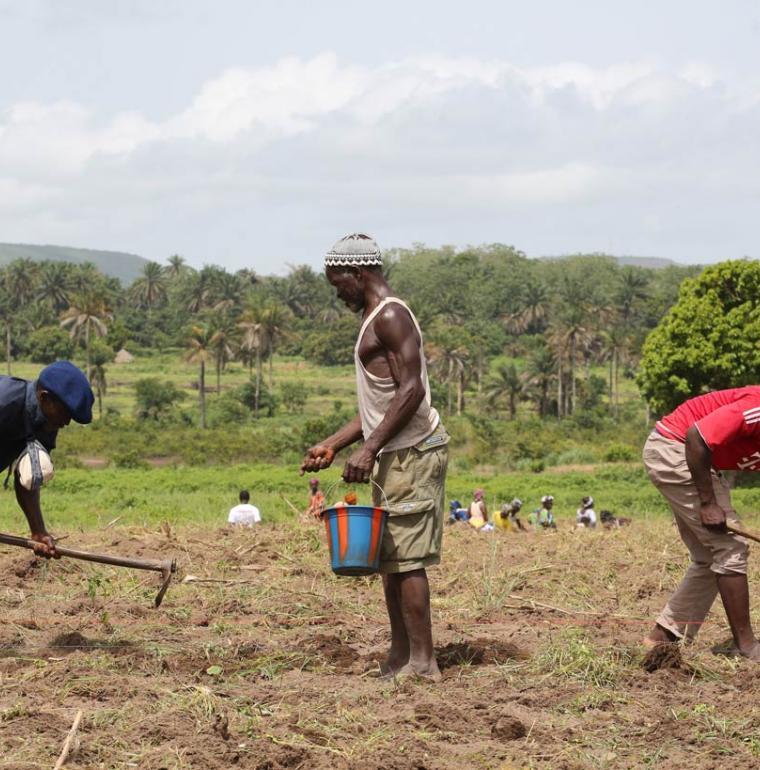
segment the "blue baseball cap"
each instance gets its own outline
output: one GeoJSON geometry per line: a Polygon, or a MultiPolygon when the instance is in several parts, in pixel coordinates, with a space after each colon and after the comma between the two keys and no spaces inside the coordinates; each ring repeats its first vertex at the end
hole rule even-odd
{"type": "Polygon", "coordinates": [[[94,401],[94,394],[84,373],[69,361],[56,361],[43,369],[39,376],[38,381],[41,386],[52,393],[63,402],[68,409],[72,419],[81,424],[89,424],[92,420],[92,408],[94,401]]]}

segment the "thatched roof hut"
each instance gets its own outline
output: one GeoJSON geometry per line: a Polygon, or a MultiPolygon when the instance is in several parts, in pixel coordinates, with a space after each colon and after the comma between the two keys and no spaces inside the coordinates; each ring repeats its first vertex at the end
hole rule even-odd
{"type": "Polygon", "coordinates": [[[124,347],[117,352],[114,359],[114,363],[121,364],[130,363],[134,361],[134,356],[128,352],[124,347]]]}

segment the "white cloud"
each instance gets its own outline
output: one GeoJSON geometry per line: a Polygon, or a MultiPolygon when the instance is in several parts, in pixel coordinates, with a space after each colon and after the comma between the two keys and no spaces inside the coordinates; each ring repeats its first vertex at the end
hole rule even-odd
{"type": "MultiPolygon", "coordinates": [[[[717,227],[744,210],[744,199],[760,194],[760,183],[746,173],[760,161],[756,139],[760,126],[760,92],[752,83],[726,82],[707,64],[692,61],[677,70],[651,59],[598,68],[574,63],[532,68],[518,67],[507,61],[425,55],[372,67],[349,65],[329,52],[309,59],[287,57],[267,66],[229,69],[202,84],[188,105],[163,121],[152,121],[135,109],[104,116],[88,105],[69,102],[12,104],[0,113],[0,224],[8,239],[40,241],[66,236],[83,245],[109,245],[154,255],[180,250],[213,260],[207,249],[214,242],[225,253],[252,249],[263,232],[287,257],[296,258],[313,248],[307,240],[343,221],[345,211],[383,226],[391,221],[412,240],[440,240],[416,231],[417,222],[440,222],[441,240],[492,240],[500,227],[513,228],[501,238],[550,252],[583,248],[588,227],[572,228],[572,216],[616,229],[616,244],[642,230],[652,237],[651,253],[660,241],[671,247],[681,229],[686,250],[690,248],[690,211],[714,204],[717,227]],[[552,239],[566,238],[564,249],[535,228],[543,213],[553,218],[552,239]],[[277,239],[271,235],[278,222],[299,217],[303,226],[277,239]],[[117,233],[128,242],[102,242],[117,233]]],[[[272,250],[265,240],[261,253],[272,250]]]]}

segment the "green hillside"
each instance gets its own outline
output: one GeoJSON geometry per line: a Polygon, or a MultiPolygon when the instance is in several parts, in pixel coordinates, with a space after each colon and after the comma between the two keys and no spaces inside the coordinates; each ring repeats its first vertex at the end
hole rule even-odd
{"type": "Polygon", "coordinates": [[[36,261],[47,260],[78,263],[91,262],[104,274],[118,278],[125,284],[131,283],[141,272],[148,260],[134,254],[111,251],[106,251],[50,245],[10,244],[0,242],[0,266],[3,266],[18,258],[30,258],[36,261]]]}

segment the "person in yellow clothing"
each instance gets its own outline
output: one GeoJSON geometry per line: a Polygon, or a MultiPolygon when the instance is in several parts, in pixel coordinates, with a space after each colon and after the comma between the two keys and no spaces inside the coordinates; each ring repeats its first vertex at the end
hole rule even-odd
{"type": "Polygon", "coordinates": [[[484,489],[476,489],[473,494],[473,500],[469,508],[469,515],[468,522],[474,528],[479,530],[485,526],[488,522],[488,512],[484,497],[484,489]]]}
{"type": "Polygon", "coordinates": [[[509,531],[527,531],[519,517],[519,514],[522,507],[522,502],[519,498],[515,498],[509,503],[504,503],[501,507],[499,514],[494,514],[494,523],[496,527],[509,531]]]}

